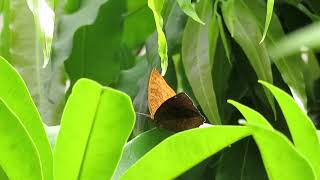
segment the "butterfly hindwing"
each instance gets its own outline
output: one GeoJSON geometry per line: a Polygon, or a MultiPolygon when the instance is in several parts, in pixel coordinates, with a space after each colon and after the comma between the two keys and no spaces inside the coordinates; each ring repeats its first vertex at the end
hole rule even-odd
{"type": "Polygon", "coordinates": [[[168,99],[159,107],[155,113],[154,118],[155,121],[158,126],[169,130],[177,132],[198,127],[202,124],[204,123],[205,119],[201,114],[197,108],[193,105],[192,101],[187,94],[183,93],[180,93],[168,99]]]}

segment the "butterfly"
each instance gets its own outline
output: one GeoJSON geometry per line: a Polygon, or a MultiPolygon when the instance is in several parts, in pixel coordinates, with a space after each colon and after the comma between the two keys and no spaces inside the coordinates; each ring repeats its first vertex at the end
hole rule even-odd
{"type": "Polygon", "coordinates": [[[150,118],[154,121],[157,126],[171,131],[177,132],[198,127],[204,123],[205,119],[194,105],[192,101],[188,95],[184,92],[176,94],[174,90],[169,86],[165,80],[156,69],[153,69],[150,75],[148,85],[148,105],[150,114],[150,118]]]}

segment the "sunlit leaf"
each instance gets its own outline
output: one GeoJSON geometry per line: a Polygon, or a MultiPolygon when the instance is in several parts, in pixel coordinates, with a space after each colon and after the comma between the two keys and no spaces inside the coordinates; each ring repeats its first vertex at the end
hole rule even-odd
{"type": "Polygon", "coordinates": [[[245,127],[238,127],[230,126],[228,127],[218,126],[207,128],[199,128],[179,133],[172,136],[163,141],[144,156],[126,171],[120,179],[173,179],[192,167],[214,154],[233,143],[249,135],[250,131],[245,127]]]}
{"type": "Polygon", "coordinates": [[[123,151],[123,147],[131,133],[134,123],[135,115],[130,98],[125,94],[110,88],[103,87],[92,80],[80,79],[74,87],[72,93],[69,98],[62,118],[60,133],[57,138],[56,145],[54,151],[54,176],[56,180],[73,179],[110,179],[114,173],[123,151]]]}
{"type": "Polygon", "coordinates": [[[320,178],[320,156],[319,158],[320,150],[320,145],[316,130],[312,122],[309,118],[300,108],[295,102],[293,98],[280,89],[272,85],[262,81],[259,82],[270,90],[277,100],[281,108],[288,125],[294,143],[297,149],[298,150],[305,155],[308,160],[312,165],[316,173],[316,176],[320,178]]]}
{"type": "MultiPolygon", "coordinates": [[[[1,140],[0,143],[0,162],[1,166],[9,179],[16,180],[20,179],[33,180],[42,180],[43,174],[41,166],[40,158],[39,153],[33,141],[27,131],[27,130],[19,119],[14,113],[4,102],[0,97],[0,136],[1,140]]],[[[50,177],[46,176],[48,179],[50,177]]]]}
{"type": "Polygon", "coordinates": [[[267,3],[267,12],[265,21],[265,25],[264,29],[263,36],[260,42],[261,43],[263,42],[267,34],[268,30],[273,14],[274,0],[268,0],[267,3]]]}
{"type": "Polygon", "coordinates": [[[114,179],[118,179],[123,173],[135,163],[149,151],[158,144],[162,141],[168,137],[173,134],[173,133],[163,129],[155,128],[151,130],[141,134],[126,144],[124,151],[118,166],[115,174],[113,177],[114,179]]]}
{"type": "Polygon", "coordinates": [[[309,180],[316,179],[313,169],[309,162],[305,159],[303,154],[300,154],[300,151],[296,150],[290,141],[282,134],[276,131],[267,129],[258,126],[250,125],[250,122],[248,126],[253,130],[253,135],[256,142],[259,148],[266,170],[268,174],[269,179],[285,180],[290,179],[298,180],[311,179],[309,180]]]}
{"type": "Polygon", "coordinates": [[[42,68],[43,60],[43,56],[41,52],[41,47],[40,42],[36,34],[36,28],[34,24],[34,18],[25,0],[4,0],[5,4],[5,8],[1,15],[4,22],[2,31],[0,35],[0,55],[4,57],[19,73],[26,83],[29,91],[39,111],[44,122],[49,125],[55,125],[59,123],[64,104],[65,86],[65,74],[63,64],[58,66],[52,67],[52,62],[51,60],[47,68],[42,68]]]}
{"type": "Polygon", "coordinates": [[[148,5],[150,9],[151,9],[153,13],[157,31],[158,35],[158,51],[161,61],[161,70],[162,68],[161,74],[164,76],[167,70],[168,64],[168,54],[167,56],[168,50],[168,46],[167,44],[165,35],[163,31],[163,19],[161,13],[163,9],[165,1],[166,0],[148,0],[148,5]]]}
{"type": "Polygon", "coordinates": [[[28,5],[34,16],[34,19],[37,30],[37,35],[38,35],[41,42],[44,60],[43,65],[44,69],[47,65],[51,57],[51,49],[54,31],[55,16],[54,9],[54,0],[27,0],[28,5]]]}
{"type": "Polygon", "coordinates": [[[242,114],[249,123],[257,124],[264,127],[264,128],[268,129],[273,130],[273,128],[268,122],[261,114],[250,108],[232,100],[228,100],[228,104],[229,103],[236,107],[242,114]]]}
{"type": "MultiPolygon", "coordinates": [[[[40,157],[43,174],[44,179],[52,180],[52,155],[51,148],[42,123],[40,116],[32,99],[23,80],[12,66],[4,59],[0,57],[0,84],[6,84],[1,86],[0,91],[0,98],[5,103],[7,107],[11,109],[14,114],[20,121],[32,142],[35,146],[38,151],[40,157]]],[[[13,138],[16,135],[12,134],[13,138]]],[[[18,142],[22,143],[22,140],[18,142]]],[[[1,125],[5,123],[0,123],[1,125]]]]}

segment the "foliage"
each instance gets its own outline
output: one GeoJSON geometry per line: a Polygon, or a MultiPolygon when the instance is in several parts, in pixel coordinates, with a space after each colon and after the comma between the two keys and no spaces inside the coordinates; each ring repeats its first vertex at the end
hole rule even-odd
{"type": "Polygon", "coordinates": [[[319,34],[320,2],[313,0],[162,0],[0,0],[0,179],[142,179],[214,179],[320,179],[319,138],[320,118],[320,97],[319,34]],[[149,75],[153,68],[160,70],[171,87],[178,92],[186,92],[207,120],[206,126],[174,134],[156,127],[143,113],[148,114],[147,88],[149,75]]]}

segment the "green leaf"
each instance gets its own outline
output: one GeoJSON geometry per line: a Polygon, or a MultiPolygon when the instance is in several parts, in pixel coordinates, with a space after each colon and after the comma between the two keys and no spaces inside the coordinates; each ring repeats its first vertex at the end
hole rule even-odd
{"type": "MultiPolygon", "coordinates": [[[[122,24],[122,15],[125,11],[126,3],[125,5],[126,0],[110,0],[103,4],[93,25],[82,27],[75,33],[73,41],[74,41],[72,51],[65,64],[66,66],[66,70],[69,75],[72,86],[79,78],[88,78],[96,81],[104,85],[110,85],[118,76],[120,72],[120,65],[121,59],[119,56],[119,50],[121,46],[122,32],[123,31],[122,24]]],[[[64,33],[71,31],[64,28],[73,28],[79,23],[79,19],[74,19],[71,25],[65,26],[60,30],[64,33]]],[[[87,6],[93,6],[97,2],[91,1],[87,6]]],[[[88,15],[82,10],[77,13],[86,16],[88,15]]],[[[75,18],[75,14],[68,16],[68,18],[75,18]]]]}
{"type": "Polygon", "coordinates": [[[0,179],[3,180],[9,180],[9,179],[4,171],[0,165],[0,179]]]}
{"type": "MultiPolygon", "coordinates": [[[[303,66],[301,59],[301,57],[297,55],[297,56],[284,57],[280,57],[276,59],[272,57],[273,61],[280,72],[282,77],[285,82],[289,87],[297,102],[301,102],[306,108],[307,102],[307,97],[305,88],[306,82],[303,77],[303,71],[301,67],[303,66]]],[[[275,13],[274,14],[267,33],[266,35],[265,44],[269,47],[275,45],[277,41],[284,37],[285,37],[285,33],[279,20],[275,13]]],[[[261,30],[263,29],[264,17],[265,17],[263,11],[266,7],[266,3],[262,0],[254,1],[249,0],[245,0],[244,2],[254,15],[261,30]]],[[[269,54],[270,56],[270,51],[269,54]]]]}
{"type": "MultiPolygon", "coordinates": [[[[264,80],[268,82],[273,82],[273,79],[271,67],[271,61],[270,61],[267,49],[264,44],[259,43],[262,38],[262,35],[256,20],[242,0],[233,2],[232,0],[222,4],[222,12],[226,25],[230,32],[233,32],[233,37],[238,44],[239,44],[246,55],[248,59],[258,78],[264,80]],[[232,8],[228,7],[230,3],[233,3],[232,8]],[[229,16],[234,17],[230,19],[229,16]]],[[[269,103],[275,114],[275,109],[274,100],[271,94],[265,88],[265,93],[269,103]]]]}
{"type": "Polygon", "coordinates": [[[90,80],[80,79],[74,87],[73,91],[68,100],[62,119],[60,132],[56,141],[54,161],[54,176],[56,180],[69,179],[110,179],[112,176],[119,161],[124,146],[133,128],[135,116],[131,101],[129,97],[123,93],[112,89],[104,87],[90,80]]]}
{"type": "Polygon", "coordinates": [[[65,0],[61,2],[65,3],[63,4],[63,8],[64,12],[68,14],[73,14],[71,13],[78,11],[81,6],[81,1],[79,0],[65,0]]]}
{"type": "Polygon", "coordinates": [[[298,151],[302,153],[308,160],[312,165],[315,171],[318,178],[320,178],[320,156],[319,158],[320,150],[320,145],[316,130],[312,122],[304,112],[300,108],[295,102],[292,97],[280,89],[272,85],[262,81],[258,81],[263,85],[270,90],[277,100],[279,104],[284,116],[286,120],[294,143],[298,151]]]}
{"type": "Polygon", "coordinates": [[[32,139],[28,133],[24,125],[14,113],[4,102],[0,97],[0,100],[0,158],[0,163],[2,168],[8,177],[9,179],[16,180],[22,179],[29,180],[43,180],[43,175],[40,159],[40,155],[32,139]]]}
{"type": "Polygon", "coordinates": [[[124,24],[124,29],[123,36],[122,40],[124,43],[129,49],[134,48],[143,44],[150,35],[154,32],[155,28],[152,11],[148,8],[147,4],[147,0],[144,0],[140,2],[137,2],[137,0],[128,0],[128,14],[125,19],[124,24]]]}
{"type": "Polygon", "coordinates": [[[148,64],[146,57],[138,57],[137,61],[135,66],[127,70],[124,70],[120,73],[118,81],[115,86],[116,88],[117,89],[122,91],[129,95],[133,100],[139,92],[139,85],[136,83],[145,75],[145,71],[143,70],[147,69],[147,62],[148,64]]]}
{"type": "Polygon", "coordinates": [[[254,138],[249,137],[233,144],[229,147],[225,148],[217,165],[218,167],[215,176],[215,180],[254,180],[252,179],[267,180],[268,177],[263,164],[259,151],[253,139],[254,138]]]}
{"type": "Polygon", "coordinates": [[[40,158],[43,172],[43,177],[48,180],[52,179],[52,154],[49,142],[44,129],[40,116],[32,99],[23,80],[12,66],[4,59],[0,57],[0,82],[2,85],[0,89],[0,97],[5,104],[12,110],[16,116],[21,122],[26,130],[30,135],[29,137],[34,144],[39,153],[40,158]]]}
{"type": "Polygon", "coordinates": [[[273,128],[263,116],[259,113],[252,109],[237,102],[230,100],[228,100],[228,104],[229,103],[236,107],[242,114],[248,122],[253,124],[257,124],[267,129],[273,130],[273,128]]]}
{"type": "Polygon", "coordinates": [[[194,20],[199,23],[203,25],[205,24],[199,17],[196,12],[196,11],[191,2],[191,0],[177,0],[178,3],[180,7],[184,12],[186,14],[194,20]]]}
{"type": "Polygon", "coordinates": [[[45,67],[48,65],[51,55],[51,49],[54,31],[55,16],[54,9],[54,0],[26,0],[28,4],[29,8],[33,14],[36,27],[36,32],[40,40],[42,46],[44,61],[43,67],[45,67]]]}
{"type": "Polygon", "coordinates": [[[315,85],[317,80],[320,79],[320,66],[317,58],[314,53],[315,52],[313,52],[309,50],[302,52],[301,56],[303,60],[304,64],[304,74],[306,86],[306,89],[310,98],[309,101],[309,102],[314,101],[315,103],[316,99],[316,94],[317,96],[315,85]]]}
{"type": "Polygon", "coordinates": [[[150,151],[125,172],[125,174],[119,179],[173,179],[192,167],[229,145],[249,135],[250,133],[246,127],[235,127],[215,126],[208,128],[199,128],[175,134],[162,142],[150,151]]]}
{"type": "Polygon", "coordinates": [[[167,44],[165,35],[163,31],[163,19],[161,13],[162,12],[165,1],[166,0],[148,0],[148,7],[152,10],[154,17],[155,22],[158,35],[158,51],[161,61],[161,66],[162,70],[161,72],[162,76],[164,76],[166,72],[168,65],[168,46],[167,44]]]}
{"type": "Polygon", "coordinates": [[[210,39],[215,39],[212,34],[208,35],[219,30],[217,28],[216,31],[209,31],[210,27],[210,21],[213,21],[212,14],[212,8],[210,0],[203,0],[198,4],[197,9],[199,13],[200,18],[204,19],[206,25],[204,26],[190,19],[188,21],[184,33],[182,43],[182,59],[187,76],[190,83],[195,96],[200,105],[208,119],[211,123],[216,124],[221,124],[221,121],[215,95],[211,73],[212,67],[212,57],[214,53],[210,51],[216,48],[211,48],[213,45],[208,41],[210,35],[210,39]]]}
{"type": "Polygon", "coordinates": [[[50,125],[55,125],[59,123],[64,103],[65,79],[63,63],[53,68],[51,62],[50,62],[48,67],[44,69],[42,66],[43,59],[39,42],[39,40],[36,35],[36,28],[33,22],[34,20],[33,16],[29,9],[25,0],[4,0],[5,4],[5,9],[2,14],[4,22],[3,30],[0,35],[0,55],[10,62],[20,74],[26,83],[32,97],[39,110],[44,122],[50,125]]]}
{"type": "Polygon", "coordinates": [[[174,133],[165,130],[163,129],[155,128],[139,135],[129,142],[126,145],[122,156],[113,179],[117,179],[129,168],[154,147],[162,141],[173,134],[174,133]]]}
{"type": "Polygon", "coordinates": [[[231,59],[231,51],[230,42],[229,42],[225,33],[224,27],[223,24],[222,18],[220,14],[216,12],[217,20],[218,20],[218,24],[220,35],[222,42],[222,43],[224,47],[225,53],[229,63],[232,64],[231,59]]]}
{"type": "Polygon", "coordinates": [[[296,180],[312,179],[316,179],[315,175],[311,166],[307,160],[299,152],[285,136],[278,132],[273,130],[269,130],[258,126],[251,125],[248,122],[248,126],[252,129],[254,138],[259,148],[269,179],[285,180],[289,179],[296,180]]]}
{"type": "Polygon", "coordinates": [[[280,40],[270,49],[271,55],[275,58],[281,57],[283,56],[287,56],[299,53],[303,48],[318,49],[319,49],[320,45],[320,30],[319,32],[320,26],[320,22],[316,22],[314,23],[296,31],[291,33],[284,38],[280,40]]]}
{"type": "Polygon", "coordinates": [[[264,29],[263,36],[260,42],[261,43],[263,42],[267,34],[270,23],[272,19],[273,11],[274,4],[274,0],[268,0],[267,3],[267,12],[265,21],[265,25],[264,29]]]}

